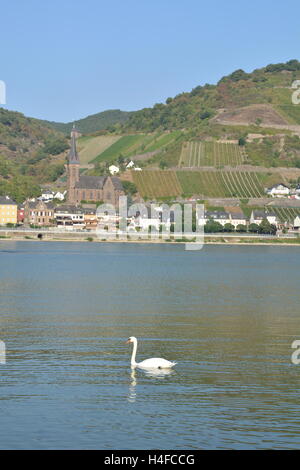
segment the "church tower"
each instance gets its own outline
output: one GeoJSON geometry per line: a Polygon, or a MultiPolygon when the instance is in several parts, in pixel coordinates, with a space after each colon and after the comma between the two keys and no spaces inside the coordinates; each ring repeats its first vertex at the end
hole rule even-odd
{"type": "Polygon", "coordinates": [[[71,132],[71,146],[70,151],[68,157],[67,171],[68,201],[70,203],[76,203],[75,193],[74,189],[76,184],[79,180],[80,174],[80,162],[78,153],[76,147],[76,133],[73,131],[74,127],[71,132]]]}

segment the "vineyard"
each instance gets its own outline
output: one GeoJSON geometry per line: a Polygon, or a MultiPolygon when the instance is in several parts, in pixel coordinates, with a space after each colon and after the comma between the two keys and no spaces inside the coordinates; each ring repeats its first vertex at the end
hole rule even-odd
{"type": "Polygon", "coordinates": [[[207,197],[216,198],[228,197],[247,198],[253,198],[262,197],[264,194],[264,189],[260,182],[258,175],[254,172],[230,171],[178,171],[177,175],[181,185],[183,194],[186,195],[191,195],[195,194],[207,197]]]}
{"type": "Polygon", "coordinates": [[[137,187],[140,194],[143,198],[153,198],[176,197],[181,195],[182,190],[180,185],[175,171],[167,170],[169,171],[151,170],[140,172],[132,171],[133,180],[137,187]]]}
{"type": "Polygon", "coordinates": [[[254,172],[238,171],[170,171],[145,170],[142,172],[132,172],[134,181],[142,197],[152,198],[159,197],[189,196],[196,195],[203,197],[218,198],[234,197],[241,198],[258,198],[264,196],[264,189],[260,180],[260,175],[254,172]]]}
{"type": "Polygon", "coordinates": [[[179,166],[184,167],[191,167],[191,168],[207,166],[219,167],[222,166],[237,166],[243,164],[246,158],[245,152],[243,148],[235,143],[213,142],[200,142],[193,141],[191,142],[185,142],[182,147],[179,166]]]}
{"type": "Polygon", "coordinates": [[[296,217],[300,215],[300,208],[288,208],[286,207],[282,208],[276,207],[272,207],[271,211],[275,213],[280,222],[293,222],[296,217]]]}

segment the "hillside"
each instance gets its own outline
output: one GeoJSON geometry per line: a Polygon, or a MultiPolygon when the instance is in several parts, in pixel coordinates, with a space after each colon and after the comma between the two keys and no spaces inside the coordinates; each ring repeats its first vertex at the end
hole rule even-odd
{"type": "Polygon", "coordinates": [[[27,197],[41,194],[39,185],[53,181],[64,172],[65,152],[69,147],[69,143],[65,136],[60,133],[42,125],[38,120],[26,117],[20,113],[10,111],[0,108],[0,195],[9,194],[20,203],[27,197]]]}
{"type": "MultiPolygon", "coordinates": [[[[131,113],[119,110],[108,110],[96,114],[90,115],[85,118],[76,121],[76,127],[84,134],[94,133],[99,131],[108,129],[112,126],[117,126],[125,123],[130,117],[131,113]]],[[[64,123],[49,121],[41,121],[42,124],[55,130],[66,134],[70,134],[71,129],[73,126],[74,122],[64,123]]]]}
{"type": "MultiPolygon", "coordinates": [[[[140,196],[146,198],[195,197],[212,198],[258,198],[264,196],[265,187],[274,183],[295,181],[300,177],[300,105],[292,104],[292,83],[300,78],[300,62],[292,60],[284,64],[273,64],[249,73],[239,70],[223,78],[215,85],[196,86],[191,92],[182,93],[150,108],[128,113],[117,110],[105,111],[77,121],[76,126],[83,134],[77,142],[83,173],[95,175],[107,174],[109,164],[115,163],[120,166],[122,179],[134,182],[140,196]],[[125,172],[125,162],[132,159],[143,172],[125,172]]],[[[8,193],[19,200],[23,197],[38,193],[40,185],[59,182],[65,185],[64,164],[69,144],[69,134],[73,123],[64,124],[27,118],[21,114],[0,109],[0,194],[8,193]]]]}
{"type": "Polygon", "coordinates": [[[129,118],[123,126],[125,131],[145,131],[152,132],[157,130],[186,129],[196,131],[199,136],[212,136],[217,130],[209,120],[222,112],[235,113],[236,117],[235,121],[239,124],[246,125],[265,119],[267,124],[300,125],[300,107],[292,104],[291,98],[292,94],[291,88],[293,81],[300,78],[300,61],[292,60],[284,64],[273,64],[246,74],[243,70],[238,70],[223,78],[215,85],[208,84],[196,87],[190,92],[181,93],[173,98],[168,98],[165,103],[156,104],[153,108],[146,108],[131,114],[129,118]],[[255,105],[267,105],[253,110],[248,117],[244,113],[240,118],[236,110],[255,105]]]}

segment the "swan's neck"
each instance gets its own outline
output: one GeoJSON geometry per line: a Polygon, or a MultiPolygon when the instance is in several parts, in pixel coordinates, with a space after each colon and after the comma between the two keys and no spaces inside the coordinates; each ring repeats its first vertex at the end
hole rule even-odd
{"type": "Polygon", "coordinates": [[[133,348],[131,360],[131,364],[132,366],[136,366],[137,363],[136,362],[135,357],[136,359],[137,344],[137,340],[134,340],[133,344],[133,348]]]}

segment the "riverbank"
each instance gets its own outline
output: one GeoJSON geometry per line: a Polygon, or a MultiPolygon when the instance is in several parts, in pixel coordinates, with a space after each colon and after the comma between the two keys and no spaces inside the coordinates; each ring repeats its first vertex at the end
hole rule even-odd
{"type": "MultiPolygon", "coordinates": [[[[104,238],[100,235],[96,233],[76,232],[70,232],[26,231],[7,231],[2,230],[0,237],[0,241],[28,241],[51,242],[78,242],[101,243],[131,243],[154,244],[177,244],[196,243],[196,240],[191,238],[160,239],[152,238],[146,239],[133,237],[129,235],[125,238],[104,238]]],[[[247,236],[215,234],[205,234],[204,240],[204,244],[211,245],[211,244],[218,245],[265,245],[300,246],[300,236],[290,237],[258,236],[247,236]]]]}

